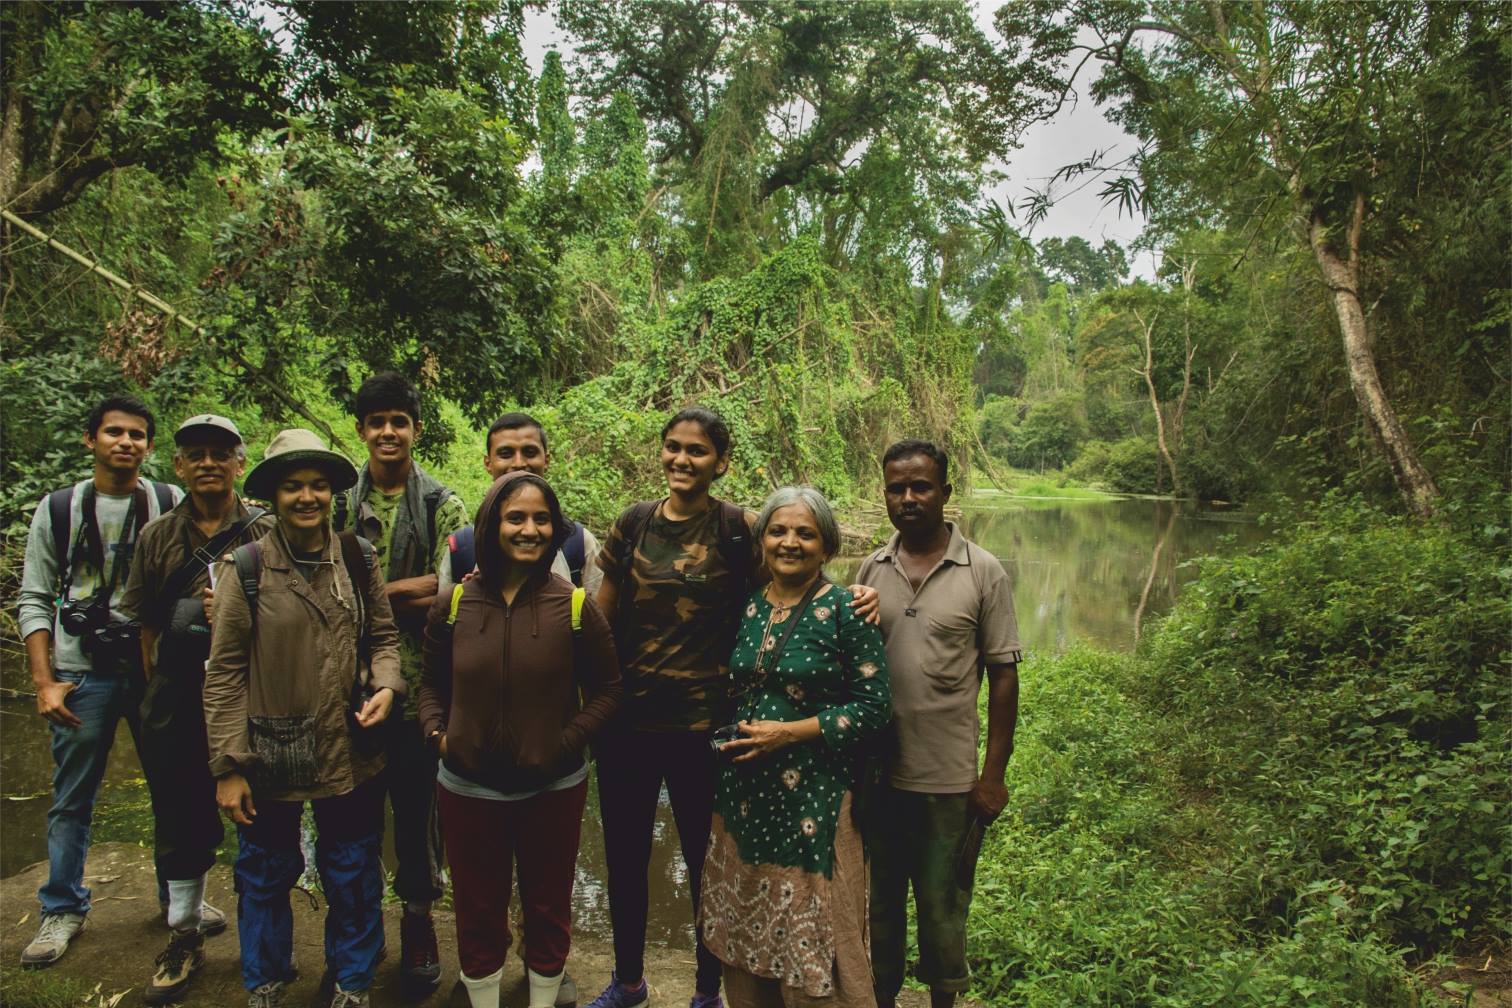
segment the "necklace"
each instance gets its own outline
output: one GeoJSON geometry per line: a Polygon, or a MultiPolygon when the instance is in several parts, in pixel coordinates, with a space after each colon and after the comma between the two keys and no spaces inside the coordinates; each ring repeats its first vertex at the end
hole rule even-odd
{"type": "Polygon", "coordinates": [[[802,593],[799,598],[785,603],[778,602],[771,594],[771,585],[769,584],[763,591],[763,596],[772,608],[772,615],[770,622],[784,622],[793,609],[802,601],[802,593]]]}

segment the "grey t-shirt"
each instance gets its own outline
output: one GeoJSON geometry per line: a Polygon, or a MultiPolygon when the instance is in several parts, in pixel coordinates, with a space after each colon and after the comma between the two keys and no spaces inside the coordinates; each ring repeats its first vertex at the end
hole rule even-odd
{"type": "Polygon", "coordinates": [[[943,557],[916,592],[897,563],[898,534],[863,563],[856,581],[877,588],[889,669],[898,751],[890,782],[900,790],[945,794],[968,792],[976,782],[981,673],[986,664],[1016,663],[1022,660],[1010,580],[1000,561],[967,539],[949,522],[950,539],[943,557]]]}
{"type": "MultiPolygon", "coordinates": [[[[125,589],[137,531],[150,520],[158,517],[156,494],[144,479],[148,509],[146,517],[135,521],[131,537],[122,545],[121,535],[134,495],[113,496],[95,493],[95,510],[104,557],[104,570],[97,570],[87,559],[88,551],[77,531],[82,527],[82,504],[86,488],[93,482],[87,479],[75,485],[72,503],[71,525],[73,550],[73,573],[68,599],[88,599],[115,577],[110,602],[113,615],[123,618],[118,608],[125,589]]],[[[52,635],[54,669],[89,671],[92,664],[81,648],[80,639],[62,630],[57,618],[56,593],[59,586],[59,558],[55,556],[50,508],[45,496],[36,510],[28,534],[24,571],[18,606],[19,631],[23,640],[37,630],[48,630],[52,635]]],[[[175,503],[182,498],[182,492],[174,486],[171,493],[175,503]]]]}

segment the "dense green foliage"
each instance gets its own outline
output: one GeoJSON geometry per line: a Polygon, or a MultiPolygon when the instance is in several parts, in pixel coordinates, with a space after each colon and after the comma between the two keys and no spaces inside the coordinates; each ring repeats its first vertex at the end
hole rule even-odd
{"type": "Polygon", "coordinates": [[[1512,798],[1512,717],[1505,690],[1512,667],[1506,528],[1479,524],[1428,529],[1353,504],[1329,504],[1255,555],[1208,562],[1169,616],[1131,657],[1080,650],[1025,666],[1022,722],[1013,765],[1014,797],[1004,822],[990,831],[976,893],[971,943],[978,990],[991,1004],[1406,1006],[1426,1003],[1399,950],[1427,953],[1472,935],[1507,933],[1512,892],[1512,827],[1501,813],[1512,798]]]}

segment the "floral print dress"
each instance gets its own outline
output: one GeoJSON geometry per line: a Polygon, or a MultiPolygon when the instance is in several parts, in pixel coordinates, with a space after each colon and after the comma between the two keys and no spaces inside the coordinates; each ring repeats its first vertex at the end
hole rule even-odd
{"type": "Polygon", "coordinates": [[[720,959],[760,977],[776,979],[813,997],[825,997],[832,991],[835,948],[829,887],[833,874],[837,824],[861,746],[888,727],[891,712],[884,644],[880,630],[853,614],[847,589],[825,584],[800,617],[774,668],[769,661],[793,616],[774,609],[758,589],[747,604],[730,666],[738,720],[798,721],[817,716],[822,737],[741,764],[723,759],[716,789],[713,824],[702,884],[700,925],[706,946],[720,959]]]}

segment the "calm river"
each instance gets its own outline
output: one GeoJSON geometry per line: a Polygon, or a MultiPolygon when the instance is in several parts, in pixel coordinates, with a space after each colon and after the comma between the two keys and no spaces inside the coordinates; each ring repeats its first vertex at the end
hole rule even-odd
{"type": "MultiPolygon", "coordinates": [[[[1194,556],[1245,550],[1264,539],[1264,532],[1238,510],[1147,500],[1088,501],[1024,499],[980,491],[964,506],[961,519],[967,536],[1003,560],[1012,577],[1021,638],[1030,658],[1083,642],[1112,650],[1132,647],[1136,622],[1169,610],[1182,584],[1196,572],[1182,564],[1194,556]]],[[[46,858],[45,825],[52,765],[45,730],[29,697],[0,701],[0,877],[46,858]]],[[[664,798],[657,822],[652,869],[652,904],[648,940],[691,949],[692,927],[684,873],[676,851],[676,833],[664,798]]],[[[607,938],[610,930],[603,884],[603,849],[595,795],[590,794],[575,892],[577,927],[607,938]]],[[[128,733],[123,724],[110,760],[100,812],[108,817],[112,794],[134,797],[143,793],[133,784],[141,775],[128,733]]],[[[30,688],[14,651],[5,655],[4,685],[15,689],[30,688]]],[[[828,572],[842,584],[859,566],[860,556],[837,559],[828,572]]],[[[234,850],[234,837],[229,837],[223,856],[234,850]]]]}

